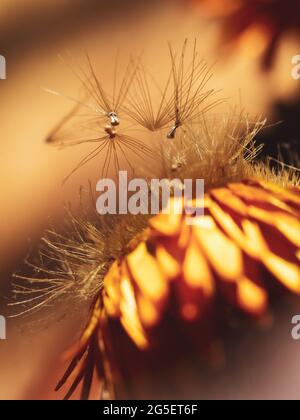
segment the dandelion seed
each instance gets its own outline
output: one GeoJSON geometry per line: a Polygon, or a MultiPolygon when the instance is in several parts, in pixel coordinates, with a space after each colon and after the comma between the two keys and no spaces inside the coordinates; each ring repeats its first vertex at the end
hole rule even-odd
{"type": "Polygon", "coordinates": [[[211,77],[211,69],[202,61],[198,59],[197,46],[197,41],[195,40],[193,49],[191,62],[188,62],[188,41],[185,40],[179,59],[174,52],[170,43],[169,48],[171,63],[171,69],[166,83],[164,89],[159,88],[159,84],[151,77],[147,73],[143,66],[140,64],[137,69],[136,76],[132,85],[132,92],[129,92],[124,108],[130,117],[139,124],[151,131],[156,131],[169,127],[173,122],[173,125],[167,134],[167,139],[174,139],[178,128],[193,121],[215,106],[222,101],[218,100],[206,105],[205,103],[215,92],[213,89],[205,91],[205,88],[211,77]],[[154,106],[153,91],[157,92],[160,98],[157,110],[154,106]]]}
{"type": "Polygon", "coordinates": [[[76,71],[76,67],[71,69],[81,82],[86,91],[94,101],[96,108],[102,110],[104,114],[108,117],[112,126],[117,126],[120,124],[119,113],[125,100],[135,76],[137,65],[133,59],[131,59],[125,69],[123,77],[118,85],[118,77],[119,65],[118,61],[119,57],[117,56],[114,72],[113,90],[112,95],[108,95],[97,75],[91,60],[90,56],[86,54],[87,65],[89,70],[89,74],[80,65],[76,71]]]}
{"type": "MultiPolygon", "coordinates": [[[[58,146],[61,148],[89,143],[98,145],[91,152],[86,155],[63,181],[66,182],[74,172],[95,158],[104,153],[104,162],[102,165],[101,176],[107,176],[112,164],[115,175],[119,172],[121,158],[134,174],[134,169],[130,159],[130,154],[142,159],[155,157],[155,154],[150,147],[144,145],[142,141],[124,133],[115,132],[115,128],[120,125],[119,112],[128,93],[136,72],[136,66],[132,58],[125,71],[125,74],[119,87],[117,85],[117,77],[118,65],[115,66],[113,93],[111,97],[106,93],[95,73],[90,57],[86,55],[89,72],[89,74],[79,66],[79,70],[72,70],[80,80],[82,84],[84,92],[84,99],[79,101],[74,100],[76,103],[72,110],[67,114],[47,138],[47,142],[58,146]],[[109,118],[109,125],[102,127],[103,119],[109,118]],[[104,128],[105,136],[100,136],[104,128]]],[[[59,95],[59,93],[51,91],[51,93],[59,95]]]]}
{"type": "MultiPolygon", "coordinates": [[[[50,93],[64,97],[76,103],[75,107],[61,121],[48,137],[47,142],[56,142],[60,135],[60,130],[70,119],[82,117],[86,124],[94,122],[100,122],[107,117],[112,126],[118,126],[120,122],[119,114],[132,83],[136,72],[136,63],[131,59],[125,70],[123,78],[120,84],[117,83],[118,65],[118,60],[116,61],[114,73],[113,91],[112,96],[108,95],[102,85],[99,78],[97,76],[90,58],[88,54],[86,54],[87,65],[89,73],[80,66],[72,66],[67,63],[68,66],[81,83],[81,88],[84,93],[84,99],[80,101],[61,93],[46,89],[50,93]],[[86,114],[79,114],[84,110],[86,114]]],[[[76,128],[80,129],[80,125],[76,128]]]]}
{"type": "Polygon", "coordinates": [[[114,174],[117,176],[120,170],[120,158],[124,159],[131,172],[132,176],[135,172],[134,167],[130,160],[130,155],[142,159],[147,158],[151,160],[155,159],[156,155],[152,149],[137,139],[128,135],[118,132],[111,126],[106,126],[104,129],[106,135],[98,138],[97,137],[86,140],[81,140],[67,144],[71,146],[87,143],[98,144],[89,154],[84,157],[65,179],[64,183],[80,168],[99,155],[103,152],[105,153],[104,157],[104,161],[102,165],[101,176],[106,178],[112,165],[114,169],[114,174]]]}
{"type": "Polygon", "coordinates": [[[188,40],[185,40],[180,56],[177,58],[170,42],[169,48],[172,66],[172,72],[174,91],[173,111],[174,117],[174,124],[167,135],[167,139],[174,139],[178,128],[186,124],[194,121],[221,101],[216,101],[210,104],[204,106],[206,100],[214,94],[214,90],[203,91],[211,77],[211,69],[203,61],[198,59],[197,46],[197,42],[195,39],[193,50],[191,63],[186,63],[188,40]]]}
{"type": "Polygon", "coordinates": [[[148,73],[142,64],[139,64],[137,69],[136,76],[132,84],[132,88],[128,95],[125,102],[124,109],[130,118],[148,130],[154,132],[166,127],[171,123],[173,117],[170,111],[171,107],[171,100],[167,98],[171,82],[171,72],[170,74],[164,90],[161,90],[157,82],[148,73]],[[159,105],[155,111],[154,105],[153,90],[160,99],[159,105]]]}

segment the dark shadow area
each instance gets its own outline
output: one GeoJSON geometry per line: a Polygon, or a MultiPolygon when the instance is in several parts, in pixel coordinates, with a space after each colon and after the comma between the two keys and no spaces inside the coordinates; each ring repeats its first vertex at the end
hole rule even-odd
{"type": "Polygon", "coordinates": [[[275,159],[270,161],[275,165],[280,165],[280,163],[276,163],[277,160],[285,164],[290,165],[296,168],[300,168],[300,94],[298,98],[291,102],[287,102],[279,101],[273,104],[272,114],[274,115],[269,127],[260,132],[257,138],[257,143],[265,145],[259,157],[264,160],[269,157],[275,159]]]}

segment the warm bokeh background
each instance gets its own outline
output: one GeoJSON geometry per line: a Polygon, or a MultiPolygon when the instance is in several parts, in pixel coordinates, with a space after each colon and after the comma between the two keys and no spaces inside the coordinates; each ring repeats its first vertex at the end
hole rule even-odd
{"type": "MultiPolygon", "coordinates": [[[[275,66],[270,73],[262,73],[258,60],[261,38],[254,36],[245,38],[234,54],[227,57],[226,50],[219,49],[219,34],[217,21],[204,19],[197,5],[181,0],[110,0],[0,0],[0,53],[7,59],[7,81],[0,80],[0,128],[0,178],[1,182],[0,253],[0,313],[7,314],[7,297],[12,273],[21,268],[29,247],[29,239],[34,245],[51,219],[58,227],[62,219],[64,201],[78,201],[78,187],[88,179],[97,179],[99,162],[93,162],[77,173],[66,185],[62,186],[61,181],[77,163],[82,151],[76,148],[58,152],[44,143],[45,137],[71,105],[67,100],[47,93],[43,88],[50,88],[71,96],[77,96],[80,83],[57,57],[69,50],[76,61],[80,60],[86,49],[93,58],[104,80],[110,84],[116,52],[119,48],[123,55],[144,51],[145,60],[154,70],[155,75],[167,73],[168,67],[167,41],[171,39],[174,46],[180,46],[185,38],[198,38],[199,51],[207,62],[215,63],[212,87],[223,90],[222,95],[233,105],[242,98],[243,106],[252,114],[266,114],[272,122],[280,118],[274,111],[276,103],[285,103],[284,108],[289,110],[289,103],[297,103],[299,83],[291,78],[291,57],[300,53],[300,47],[292,36],[286,36],[280,45],[275,66]]],[[[22,320],[8,322],[8,340],[0,343],[0,399],[37,398],[50,396],[57,375],[53,368],[57,356],[74,338],[80,316],[76,315],[36,333],[22,325],[22,320]]],[[[265,376],[260,370],[261,387],[268,397],[296,396],[294,390],[297,377],[297,353],[300,349],[290,338],[288,315],[271,345],[284,348],[284,352],[275,355],[274,364],[267,360],[265,376]],[[287,356],[296,363],[281,370],[282,360],[287,356]]],[[[245,382],[223,396],[255,397],[258,390],[245,382]]],[[[296,127],[290,136],[295,140],[296,127]]]]}

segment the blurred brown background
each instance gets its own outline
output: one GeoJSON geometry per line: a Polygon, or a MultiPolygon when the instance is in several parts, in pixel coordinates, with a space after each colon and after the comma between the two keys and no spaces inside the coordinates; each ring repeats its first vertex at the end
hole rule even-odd
{"type": "MultiPolygon", "coordinates": [[[[7,314],[7,296],[12,273],[21,268],[29,247],[29,239],[35,245],[51,218],[59,227],[63,217],[63,206],[66,201],[78,201],[78,188],[87,179],[97,179],[99,162],[94,162],[79,171],[66,185],[62,186],[61,181],[73,168],[82,154],[79,147],[58,152],[44,143],[45,137],[72,104],[68,100],[48,94],[43,88],[52,89],[74,97],[78,94],[80,82],[72,75],[69,68],[57,58],[67,50],[79,61],[86,49],[93,58],[104,80],[111,81],[116,52],[119,48],[124,55],[144,51],[147,64],[153,68],[155,75],[168,72],[167,40],[172,40],[175,47],[180,46],[185,38],[198,38],[199,51],[207,62],[215,64],[212,85],[215,89],[223,89],[222,95],[234,105],[241,96],[243,105],[250,113],[267,115],[272,122],[281,117],[274,113],[274,105],[279,102],[289,105],[296,101],[299,90],[299,83],[291,78],[291,57],[300,53],[300,48],[295,39],[288,36],[281,43],[274,69],[268,74],[262,73],[257,58],[259,39],[249,39],[229,59],[218,48],[218,26],[216,22],[208,20],[201,16],[198,7],[182,0],[109,0],[0,0],[0,53],[7,59],[7,80],[0,80],[1,127],[0,144],[1,215],[0,222],[0,287],[1,291],[0,314],[7,314]]],[[[65,320],[37,333],[20,327],[21,321],[8,321],[8,340],[0,343],[0,399],[36,398],[53,397],[51,390],[58,375],[53,370],[58,353],[73,341],[82,318],[80,322],[73,318],[65,320]]],[[[282,332],[274,340],[282,346],[282,337],[288,337],[284,353],[276,357],[275,370],[280,369],[282,358],[300,351],[289,337],[289,325],[285,323],[282,332]]],[[[282,388],[274,384],[274,395],[284,396],[287,390],[289,378],[295,385],[297,369],[293,366],[281,373],[282,388]]],[[[270,366],[264,379],[262,389],[279,380],[270,366]]],[[[253,396],[254,390],[246,383],[239,394],[253,396]]],[[[281,140],[285,132],[278,134],[281,140]]]]}

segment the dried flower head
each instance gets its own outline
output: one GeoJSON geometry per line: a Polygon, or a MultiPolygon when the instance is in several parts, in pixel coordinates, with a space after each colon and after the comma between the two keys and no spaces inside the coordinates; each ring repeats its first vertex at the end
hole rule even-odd
{"type": "MultiPolygon", "coordinates": [[[[204,116],[203,102],[210,95],[203,93],[202,67],[198,64],[195,48],[191,64],[185,65],[186,42],[179,57],[171,51],[172,70],[158,113],[153,112],[151,95],[141,65],[135,68],[131,86],[138,84],[140,95],[135,94],[136,106],[126,87],[122,112],[150,131],[168,127],[171,131],[161,141],[153,162],[153,153],[140,140],[121,134],[108,111],[117,113],[117,108],[105,105],[104,96],[91,67],[91,85],[87,84],[87,90],[97,88],[93,97],[111,123],[104,127],[106,136],[86,137],[86,130],[99,132],[98,115],[72,132],[83,137],[75,142],[94,142],[98,146],[79,164],[83,164],[107,148],[102,174],[107,174],[113,159],[115,171],[119,170],[118,151],[125,157],[125,147],[144,158],[140,176],[173,179],[204,179],[206,192],[203,202],[196,195],[192,200],[204,211],[193,226],[186,224],[187,214],[160,214],[152,219],[147,215],[130,215],[90,216],[89,207],[82,203],[83,215],[77,218],[68,210],[66,234],[59,234],[52,230],[44,238],[37,263],[29,263],[34,272],[31,276],[17,275],[18,280],[14,286],[18,314],[27,315],[51,305],[57,310],[60,301],[66,313],[89,303],[90,309],[86,327],[79,341],[66,355],[72,361],[56,389],[70,382],[66,398],[70,398],[81,383],[81,398],[88,399],[92,386],[99,385],[99,397],[128,396],[134,376],[144,372],[143,380],[162,367],[183,358],[187,349],[203,361],[218,364],[222,354],[222,332],[231,321],[229,313],[240,320],[249,319],[262,320],[271,310],[275,296],[282,298],[287,294],[300,296],[300,201],[298,172],[288,168],[278,171],[254,160],[260,149],[255,146],[255,136],[266,124],[259,118],[250,119],[243,112],[204,116]],[[171,96],[167,93],[172,83],[171,96]]],[[[68,136],[68,142],[74,142],[74,138],[68,136]]],[[[123,103],[123,99],[109,103],[123,103]]]]}
{"type": "Polygon", "coordinates": [[[199,356],[217,363],[214,349],[219,337],[218,328],[227,327],[229,310],[260,320],[266,316],[276,295],[281,297],[288,293],[300,296],[300,268],[299,264],[300,238],[300,195],[264,181],[248,180],[212,189],[205,197],[205,214],[195,226],[187,226],[184,215],[159,215],[149,221],[149,227],[144,237],[134,244],[127,255],[119,257],[111,266],[104,279],[103,288],[92,308],[89,322],[78,344],[68,355],[74,358],[65,375],[58,385],[58,390],[68,379],[73,378],[73,383],[66,397],[70,397],[79,383],[83,380],[83,396],[88,397],[91,383],[92,371],[99,375],[101,389],[109,390],[111,396],[123,396],[136,371],[146,370],[150,376],[154,359],[156,368],[164,354],[170,354],[171,350],[177,352],[172,346],[188,339],[199,356]],[[120,352],[131,356],[124,365],[120,352]],[[174,343],[174,331],[177,339],[174,343]],[[102,355],[95,359],[95,354],[102,355]]]}
{"type": "Polygon", "coordinates": [[[162,90],[152,76],[149,76],[142,65],[139,66],[136,77],[133,83],[132,93],[128,94],[126,110],[129,116],[139,124],[149,130],[154,132],[168,127],[167,138],[174,139],[177,129],[196,120],[202,115],[221,101],[217,100],[206,103],[215,94],[214,90],[205,90],[206,86],[211,78],[211,70],[206,63],[199,59],[197,49],[197,40],[194,41],[191,57],[191,61],[189,61],[189,55],[188,40],[185,40],[180,54],[175,53],[171,44],[169,44],[169,48],[171,64],[171,70],[165,86],[162,90]],[[160,99],[157,109],[154,107],[153,90],[158,92],[160,99]]]}

